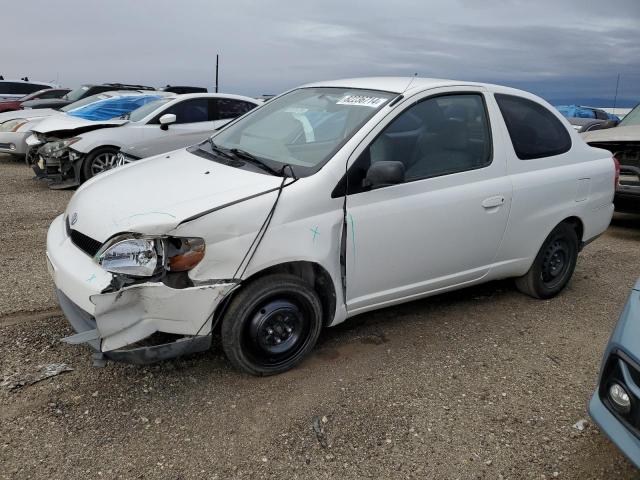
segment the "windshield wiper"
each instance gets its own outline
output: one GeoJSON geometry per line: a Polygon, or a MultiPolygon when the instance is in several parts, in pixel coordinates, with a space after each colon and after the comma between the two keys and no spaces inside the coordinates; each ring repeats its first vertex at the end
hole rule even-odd
{"type": "Polygon", "coordinates": [[[209,136],[208,141],[213,152],[219,155],[232,160],[235,158],[226,151],[214,143],[213,138],[214,137],[210,137],[209,136]]]}
{"type": "Polygon", "coordinates": [[[283,173],[273,168],[260,159],[256,157],[250,153],[240,149],[236,148],[231,148],[230,152],[242,159],[259,167],[275,176],[281,176],[283,173]]]}

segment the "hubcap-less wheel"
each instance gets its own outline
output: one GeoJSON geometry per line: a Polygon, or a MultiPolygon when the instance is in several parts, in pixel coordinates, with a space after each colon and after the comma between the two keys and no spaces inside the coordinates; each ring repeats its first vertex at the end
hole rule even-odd
{"type": "Polygon", "coordinates": [[[305,345],[305,341],[308,336],[309,323],[304,317],[310,313],[291,299],[275,298],[263,303],[253,314],[244,335],[245,344],[254,359],[262,364],[275,366],[286,361],[297,354],[305,345]]]}
{"type": "Polygon", "coordinates": [[[247,282],[231,299],[223,314],[220,330],[223,349],[227,357],[236,368],[253,375],[271,375],[284,372],[298,365],[312,349],[318,339],[323,323],[323,312],[321,302],[314,288],[298,276],[286,273],[273,273],[247,282]]]}
{"type": "Polygon", "coordinates": [[[552,288],[560,281],[562,281],[563,277],[567,270],[569,265],[569,259],[570,253],[568,244],[561,239],[557,239],[548,245],[545,252],[541,268],[541,276],[544,283],[548,288],[552,288]]]}
{"type": "Polygon", "coordinates": [[[576,264],[580,239],[576,227],[580,225],[569,221],[558,224],[543,243],[528,272],[515,280],[517,286],[520,291],[535,298],[548,299],[558,294],[568,283],[573,273],[576,264]]]}
{"type": "Polygon", "coordinates": [[[117,166],[117,154],[114,152],[105,152],[97,155],[93,160],[91,167],[91,175],[94,176],[107,170],[109,170],[117,166]]]}

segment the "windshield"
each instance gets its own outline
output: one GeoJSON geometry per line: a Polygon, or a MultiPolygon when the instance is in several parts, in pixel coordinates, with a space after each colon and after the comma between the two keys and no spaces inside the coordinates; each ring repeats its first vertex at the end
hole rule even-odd
{"type": "Polygon", "coordinates": [[[172,100],[171,98],[163,98],[148,103],[127,114],[123,115],[123,119],[128,119],[133,122],[137,122],[141,120],[158,108],[163,105],[172,100]]]}
{"type": "Polygon", "coordinates": [[[105,93],[101,93],[86,97],[80,100],[65,106],[59,109],[64,112],[68,112],[73,110],[95,102],[101,100],[107,99],[108,98],[112,98],[108,95],[103,94],[105,93]]]}
{"type": "Polygon", "coordinates": [[[630,111],[622,120],[619,124],[619,126],[635,126],[640,125],[640,103],[630,111]]]}
{"type": "Polygon", "coordinates": [[[78,88],[71,91],[63,96],[62,98],[69,101],[74,102],[79,99],[89,90],[89,86],[82,86],[78,88]]]}
{"type": "Polygon", "coordinates": [[[236,149],[246,152],[268,163],[273,169],[280,169],[286,164],[290,164],[298,176],[310,175],[322,167],[349,138],[384,105],[396,94],[378,91],[340,88],[301,88],[293,91],[273,100],[236,122],[213,137],[216,147],[228,150],[236,149]]]}

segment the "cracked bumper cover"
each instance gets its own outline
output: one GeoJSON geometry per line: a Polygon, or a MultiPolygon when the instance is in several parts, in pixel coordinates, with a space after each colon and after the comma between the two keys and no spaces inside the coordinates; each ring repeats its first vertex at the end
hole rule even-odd
{"type": "Polygon", "coordinates": [[[211,342],[212,317],[216,307],[234,287],[235,283],[225,282],[179,289],[175,289],[160,283],[145,283],[126,287],[112,293],[101,293],[110,284],[112,275],[104,270],[92,259],[74,245],[66,234],[62,215],[51,224],[47,238],[47,258],[49,270],[55,284],[60,307],[78,335],[69,338],[70,343],[85,343],[95,350],[105,353],[109,358],[137,363],[147,363],[207,349],[211,342]],[[178,341],[148,346],[137,346],[136,343],[146,339],[157,332],[180,335],[178,341]]]}

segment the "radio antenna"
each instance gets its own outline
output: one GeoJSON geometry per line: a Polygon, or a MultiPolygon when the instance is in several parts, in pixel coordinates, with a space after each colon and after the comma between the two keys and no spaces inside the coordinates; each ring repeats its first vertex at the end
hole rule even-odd
{"type": "Polygon", "coordinates": [[[409,82],[402,93],[403,94],[408,90],[416,78],[417,78],[418,74],[417,71],[411,78],[409,82]]]}
{"type": "Polygon", "coordinates": [[[405,88],[402,93],[401,93],[390,102],[388,106],[392,107],[402,100],[404,98],[404,94],[410,87],[418,75],[416,71],[405,88]]]}

